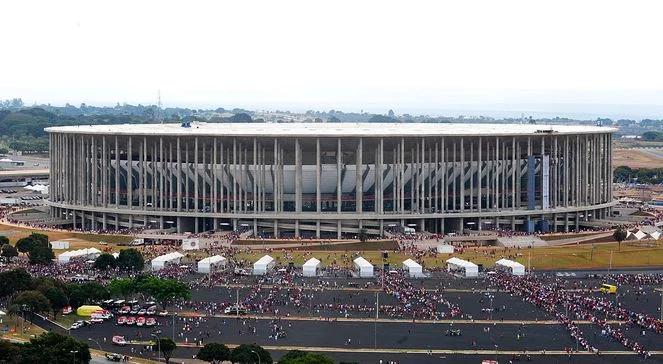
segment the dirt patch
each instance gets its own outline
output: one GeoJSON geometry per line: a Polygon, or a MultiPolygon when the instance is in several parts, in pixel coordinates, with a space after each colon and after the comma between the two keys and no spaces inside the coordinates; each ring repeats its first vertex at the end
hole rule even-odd
{"type": "Polygon", "coordinates": [[[613,160],[613,167],[623,166],[627,166],[631,168],[660,168],[663,163],[663,158],[658,157],[654,154],[635,149],[614,149],[613,160]]]}

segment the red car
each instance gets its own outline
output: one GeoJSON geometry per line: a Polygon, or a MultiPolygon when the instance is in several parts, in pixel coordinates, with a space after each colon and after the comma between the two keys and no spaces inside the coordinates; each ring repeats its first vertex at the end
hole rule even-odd
{"type": "Polygon", "coordinates": [[[144,317],[138,317],[136,321],[136,325],[140,327],[144,326],[146,322],[146,318],[144,317]]]}
{"type": "Polygon", "coordinates": [[[134,317],[127,317],[126,321],[126,325],[132,325],[136,324],[136,318],[134,317]]]}
{"type": "Polygon", "coordinates": [[[120,314],[128,314],[131,310],[132,309],[128,306],[124,306],[120,308],[118,312],[120,314]]]}
{"type": "Polygon", "coordinates": [[[118,317],[117,321],[117,325],[124,325],[126,323],[127,319],[127,317],[123,316],[119,316],[121,317],[118,317]]]}

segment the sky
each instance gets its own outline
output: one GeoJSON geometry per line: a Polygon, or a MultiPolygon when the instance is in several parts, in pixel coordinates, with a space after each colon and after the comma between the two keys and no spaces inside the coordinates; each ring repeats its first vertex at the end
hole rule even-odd
{"type": "Polygon", "coordinates": [[[155,104],[159,90],[164,106],[215,107],[242,107],[259,110],[330,110],[409,113],[436,115],[481,114],[498,117],[527,115],[542,116],[663,118],[663,50],[660,23],[663,6],[661,1],[558,0],[360,1],[193,1],[51,1],[3,0],[1,28],[3,54],[0,58],[0,99],[20,97],[27,103],[113,105],[117,102],[155,104]]]}

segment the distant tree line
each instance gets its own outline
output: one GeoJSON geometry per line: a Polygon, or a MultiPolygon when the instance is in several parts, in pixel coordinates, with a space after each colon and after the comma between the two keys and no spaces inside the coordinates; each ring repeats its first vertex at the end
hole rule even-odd
{"type": "Polygon", "coordinates": [[[657,184],[663,183],[663,168],[631,168],[627,166],[620,166],[615,169],[613,174],[614,178],[614,182],[627,183],[634,183],[657,184]]]}

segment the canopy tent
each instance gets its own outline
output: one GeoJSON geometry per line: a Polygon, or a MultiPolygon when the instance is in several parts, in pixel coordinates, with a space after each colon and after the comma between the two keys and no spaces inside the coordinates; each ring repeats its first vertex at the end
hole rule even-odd
{"type": "Polygon", "coordinates": [[[447,271],[454,273],[461,273],[465,277],[478,277],[478,266],[471,262],[467,261],[454,257],[452,257],[446,261],[447,265],[447,271]]]}
{"type": "Polygon", "coordinates": [[[637,230],[629,231],[628,230],[627,235],[626,240],[640,240],[646,237],[648,234],[643,231],[639,229],[635,229],[637,230]]]}
{"type": "Polygon", "coordinates": [[[508,270],[512,274],[517,276],[521,276],[525,274],[525,266],[522,264],[511,260],[505,259],[500,259],[495,263],[497,269],[508,270]]]}
{"type": "Polygon", "coordinates": [[[255,262],[253,266],[253,274],[256,275],[263,275],[272,270],[276,264],[275,259],[268,255],[265,255],[255,262]]]}
{"type": "Polygon", "coordinates": [[[83,316],[87,317],[91,316],[94,312],[99,311],[103,311],[103,308],[99,306],[95,305],[83,305],[79,307],[78,307],[75,313],[79,316],[83,316]]]}
{"type": "Polygon", "coordinates": [[[80,259],[84,260],[95,259],[102,253],[99,249],[93,248],[86,248],[78,250],[68,251],[58,255],[58,262],[62,264],[68,263],[73,259],[80,259]]]}
{"type": "Polygon", "coordinates": [[[373,268],[374,268],[372,264],[362,257],[359,257],[353,260],[354,264],[355,270],[360,278],[369,278],[373,277],[373,268]]]}
{"type": "Polygon", "coordinates": [[[409,258],[408,259],[402,262],[403,268],[408,273],[410,277],[422,277],[423,275],[422,266],[415,261],[409,258]]]}
{"type": "Polygon", "coordinates": [[[225,257],[219,255],[215,255],[210,257],[205,258],[199,261],[197,265],[197,269],[199,273],[209,273],[216,270],[225,268],[227,261],[225,257]]]}
{"type": "Polygon", "coordinates": [[[661,232],[659,231],[654,231],[647,234],[648,238],[655,239],[653,240],[658,240],[661,236],[661,232]]]}
{"type": "Polygon", "coordinates": [[[49,243],[52,249],[55,250],[60,250],[69,249],[70,245],[69,241],[61,240],[55,240],[57,241],[52,241],[49,243]]]}
{"type": "Polygon", "coordinates": [[[113,253],[112,252],[112,256],[116,259],[120,258],[119,257],[119,253],[117,252],[113,253]]]}
{"type": "Polygon", "coordinates": [[[318,259],[314,258],[312,258],[308,260],[303,264],[303,276],[308,277],[316,277],[318,273],[318,269],[320,268],[321,263],[318,259]]]}
{"type": "Polygon", "coordinates": [[[167,254],[159,256],[151,260],[151,264],[152,270],[156,271],[162,269],[167,266],[173,264],[180,264],[181,258],[185,256],[178,252],[172,252],[167,254]]]}
{"type": "Polygon", "coordinates": [[[437,248],[437,252],[440,253],[446,254],[450,254],[454,253],[454,246],[452,245],[442,244],[444,245],[438,245],[437,248]]]}

